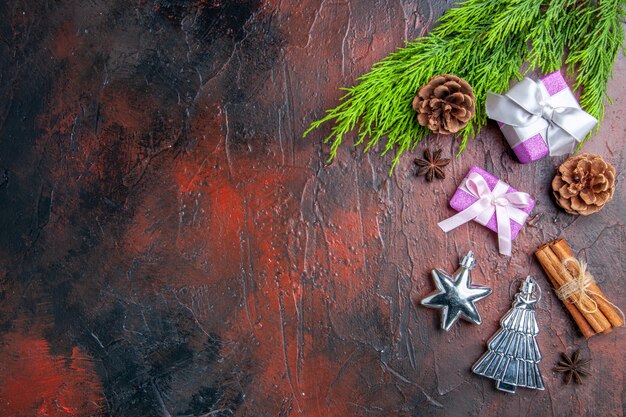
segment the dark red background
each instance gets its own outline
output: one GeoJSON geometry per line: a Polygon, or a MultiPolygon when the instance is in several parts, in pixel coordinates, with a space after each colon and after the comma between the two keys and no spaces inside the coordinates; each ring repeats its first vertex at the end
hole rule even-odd
{"type": "Polygon", "coordinates": [[[334,163],[326,165],[327,149],[319,144],[328,127],[301,140],[303,130],[339,99],[338,87],[349,85],[373,64],[407,40],[422,35],[453,1],[347,1],[73,0],[55,1],[14,0],[0,3],[0,414],[4,416],[470,416],[624,416],[624,329],[585,342],[550,289],[531,252],[541,243],[562,235],[588,264],[611,299],[624,307],[624,164],[626,59],[619,57],[610,89],[614,101],[598,134],[583,150],[601,154],[619,169],[617,196],[604,211],[587,218],[570,216],[555,208],[548,186],[561,157],[521,166],[514,160],[496,126],[490,125],[447,170],[448,178],[430,185],[415,177],[412,159],[427,146],[443,148],[446,157],[456,153],[457,143],[449,137],[431,138],[403,157],[391,179],[387,174],[392,155],[363,154],[344,145],[334,163]],[[496,392],[492,381],[472,375],[470,366],[483,352],[522,277],[535,274],[545,293],[538,315],[545,391],[496,392]],[[516,239],[512,258],[498,256],[494,234],[474,223],[445,235],[435,224],[452,213],[447,203],[458,182],[475,163],[537,199],[533,221],[516,239]],[[428,274],[433,267],[456,268],[459,256],[471,248],[478,257],[473,281],[493,287],[493,295],[479,303],[483,325],[458,324],[448,333],[440,331],[437,313],[416,305],[434,287],[428,274]],[[551,370],[561,352],[578,348],[593,359],[593,371],[583,386],[565,386],[551,370]]]}

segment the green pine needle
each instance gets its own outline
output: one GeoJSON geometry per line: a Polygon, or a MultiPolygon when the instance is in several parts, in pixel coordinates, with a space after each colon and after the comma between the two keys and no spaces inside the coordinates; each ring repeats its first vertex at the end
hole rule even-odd
{"type": "Polygon", "coordinates": [[[346,92],[338,106],[329,110],[323,118],[312,123],[304,136],[328,122],[332,124],[330,135],[323,141],[330,144],[330,161],[334,158],[345,136],[356,130],[357,134],[355,145],[365,144],[365,152],[386,138],[383,154],[395,150],[390,174],[403,152],[412,148],[429,133],[428,129],[418,124],[411,102],[418,89],[435,75],[449,73],[462,77],[472,85],[476,98],[476,115],[470,124],[459,133],[461,141],[457,156],[465,149],[469,139],[476,136],[487,121],[484,105],[487,91],[501,93],[507,90],[512,79],[521,79],[524,73],[538,68],[546,73],[559,69],[568,50],[569,54],[565,61],[572,75],[577,74],[575,88],[582,88],[580,104],[588,112],[601,120],[604,114],[604,101],[607,97],[607,85],[618,50],[624,47],[624,34],[621,21],[626,14],[626,0],[467,0],[443,15],[429,36],[410,42],[374,65],[371,71],[358,78],[358,85],[342,89],[346,92]]]}

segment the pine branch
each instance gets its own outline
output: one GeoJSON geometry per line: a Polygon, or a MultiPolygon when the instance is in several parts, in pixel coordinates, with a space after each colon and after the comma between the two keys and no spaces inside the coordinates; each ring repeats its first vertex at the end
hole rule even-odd
{"type": "Polygon", "coordinates": [[[366,152],[385,138],[384,153],[396,149],[390,174],[403,152],[412,148],[430,132],[418,124],[411,103],[413,96],[434,75],[452,73],[465,79],[472,85],[476,98],[476,116],[469,125],[460,132],[459,154],[465,149],[470,138],[476,136],[487,121],[484,106],[487,91],[502,93],[508,89],[510,80],[521,78],[524,62],[530,63],[528,70],[538,67],[546,73],[560,68],[567,49],[571,51],[566,63],[578,71],[576,87],[583,87],[581,106],[595,116],[602,119],[608,79],[618,48],[623,45],[624,36],[620,20],[624,15],[624,0],[579,1],[573,0],[468,0],[445,13],[429,36],[410,42],[373,66],[371,71],[359,77],[356,86],[341,90],[346,92],[338,106],[329,110],[323,118],[312,123],[304,136],[328,122],[332,124],[330,135],[323,141],[330,144],[330,160],[334,158],[345,136],[356,130],[355,146],[364,144],[366,152]]]}
{"type": "Polygon", "coordinates": [[[551,0],[545,5],[546,9],[540,20],[537,24],[530,32],[528,40],[532,46],[530,61],[530,67],[539,67],[543,73],[548,73],[553,72],[561,67],[566,50],[566,46],[572,37],[573,27],[577,27],[571,19],[577,15],[569,11],[575,4],[577,0],[551,0]]]}
{"type": "Polygon", "coordinates": [[[580,12],[586,30],[580,29],[573,33],[570,53],[566,60],[572,72],[577,69],[577,74],[575,88],[582,88],[582,94],[580,98],[580,105],[589,113],[599,119],[603,119],[605,110],[604,98],[613,103],[607,92],[607,83],[612,74],[612,66],[620,47],[624,48],[624,33],[621,22],[625,15],[625,2],[620,0],[602,0],[580,12]]]}

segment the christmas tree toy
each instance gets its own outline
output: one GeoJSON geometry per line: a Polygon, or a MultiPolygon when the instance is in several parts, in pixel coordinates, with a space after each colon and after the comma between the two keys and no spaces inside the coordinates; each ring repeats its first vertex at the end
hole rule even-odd
{"type": "Polygon", "coordinates": [[[512,309],[501,319],[501,329],[488,341],[488,350],[474,365],[472,369],[474,373],[496,380],[498,389],[506,392],[515,393],[516,386],[542,390],[544,387],[538,365],[541,360],[541,355],[536,340],[539,330],[535,315],[536,304],[540,300],[541,292],[540,288],[532,277],[528,276],[522,285],[520,292],[516,294],[512,309]]]}
{"type": "Polygon", "coordinates": [[[460,267],[453,276],[439,269],[432,270],[432,276],[438,289],[422,300],[421,304],[427,307],[441,310],[441,325],[442,329],[448,331],[455,322],[461,317],[476,324],[481,324],[481,319],[479,313],[474,303],[479,300],[488,296],[493,291],[489,288],[477,286],[472,286],[470,270],[475,267],[475,259],[472,251],[469,251],[462,261],[460,267]]]}

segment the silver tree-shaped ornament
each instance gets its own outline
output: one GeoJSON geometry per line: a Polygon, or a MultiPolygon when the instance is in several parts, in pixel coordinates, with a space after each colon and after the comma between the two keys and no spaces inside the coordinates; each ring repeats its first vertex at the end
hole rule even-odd
{"type": "Polygon", "coordinates": [[[492,336],[488,343],[488,349],[472,368],[474,373],[496,380],[498,389],[506,392],[515,393],[516,387],[524,387],[543,391],[544,387],[538,365],[541,360],[541,355],[536,339],[539,330],[535,315],[536,304],[541,299],[541,289],[532,277],[528,276],[523,283],[520,291],[516,295],[511,309],[501,320],[501,329],[492,336]]]}

